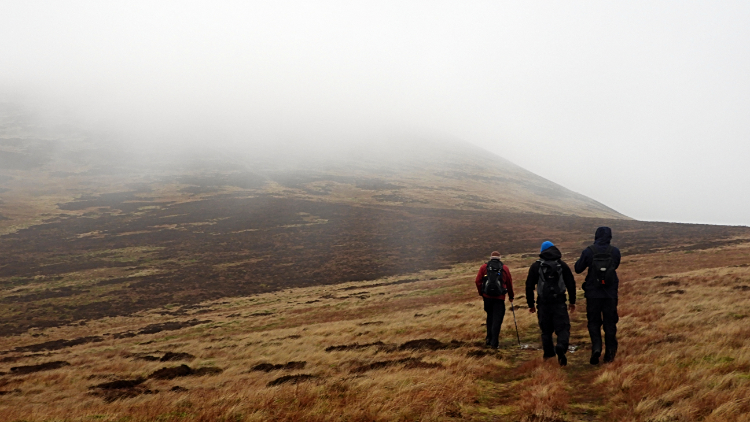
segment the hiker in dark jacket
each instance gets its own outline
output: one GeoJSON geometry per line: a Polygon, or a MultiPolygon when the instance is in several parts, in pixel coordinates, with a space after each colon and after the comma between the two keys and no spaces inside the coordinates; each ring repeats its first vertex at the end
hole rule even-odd
{"type": "Polygon", "coordinates": [[[526,282],[526,296],[530,313],[537,312],[538,320],[541,331],[541,336],[545,359],[551,358],[557,355],[559,364],[564,367],[567,363],[567,359],[565,355],[568,349],[570,334],[570,322],[566,300],[566,291],[570,304],[569,308],[571,312],[575,312],[576,288],[574,276],[569,266],[561,260],[562,255],[558,248],[550,241],[545,241],[541,246],[540,260],[533,263],[530,267],[526,282]],[[553,346],[552,332],[557,335],[557,345],[553,346]],[[535,307],[534,293],[536,289],[538,295],[535,307]],[[561,276],[563,283],[559,283],[561,276]]]}
{"type": "MultiPolygon", "coordinates": [[[[479,295],[483,297],[484,305],[484,309],[487,315],[486,322],[487,332],[485,344],[496,350],[499,345],[499,335],[505,312],[505,295],[491,296],[483,292],[484,281],[486,280],[488,264],[495,260],[500,264],[500,254],[496,251],[492,251],[489,262],[482,265],[479,270],[476,277],[475,282],[479,295]]],[[[506,290],[511,306],[514,298],[512,279],[511,274],[507,266],[502,264],[502,283],[506,290]]]]}
{"type": "Polygon", "coordinates": [[[618,345],[616,336],[618,317],[617,309],[619,280],[616,272],[621,260],[621,254],[618,248],[611,246],[612,232],[609,227],[599,227],[596,231],[594,244],[583,250],[580,258],[575,264],[575,272],[579,274],[588,268],[586,279],[582,286],[587,303],[586,309],[588,322],[588,328],[592,344],[592,353],[590,361],[592,365],[598,364],[602,351],[602,340],[601,329],[604,328],[606,349],[604,357],[604,363],[611,362],[615,359],[618,345]],[[597,270],[591,267],[594,261],[595,254],[602,254],[599,259],[607,259],[607,254],[612,256],[603,281],[597,275],[597,270]]]}

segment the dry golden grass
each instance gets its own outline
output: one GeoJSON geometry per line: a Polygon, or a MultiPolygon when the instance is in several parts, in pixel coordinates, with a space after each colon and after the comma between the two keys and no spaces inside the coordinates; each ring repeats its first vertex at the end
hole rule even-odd
{"type": "MultiPolygon", "coordinates": [[[[665,257],[669,268],[682,267],[687,271],[662,274],[630,281],[622,300],[620,335],[626,342],[618,360],[603,371],[596,380],[611,398],[612,415],[621,420],[654,421],[680,420],[739,421],[750,420],[750,326],[747,319],[750,314],[750,268],[746,265],[750,259],[747,246],[724,250],[703,251],[690,254],[671,254],[665,257]],[[705,268],[695,270],[698,262],[705,268]],[[742,265],[733,267],[725,264],[742,265]]],[[[655,256],[644,259],[643,266],[659,258],[655,256]]]]}
{"type": "MultiPolygon", "coordinates": [[[[585,330],[585,301],[579,297],[579,310],[572,315],[572,344],[580,348],[569,356],[569,367],[559,368],[555,361],[542,361],[540,351],[518,349],[509,309],[501,336],[501,349],[483,356],[484,314],[472,280],[479,263],[368,282],[306,288],[205,303],[203,307],[158,309],[125,317],[89,321],[86,325],[33,330],[21,336],[0,338],[0,351],[51,340],[101,335],[105,340],[38,354],[11,352],[0,355],[0,371],[8,372],[10,367],[56,361],[68,361],[71,366],[23,375],[7,374],[0,377],[0,417],[1,421],[215,421],[219,420],[396,421],[500,420],[551,421],[601,420],[672,421],[685,420],[748,421],[750,389],[749,314],[750,267],[735,266],[750,263],[749,244],[687,253],[677,252],[625,257],[621,268],[620,349],[615,363],[596,367],[588,365],[588,336],[585,330]],[[144,381],[140,390],[160,391],[107,402],[90,387],[110,380],[143,378],[163,367],[186,363],[192,368],[215,367],[223,369],[222,374],[144,381]],[[187,328],[117,339],[111,334],[135,331],[149,324],[195,318],[212,322],[187,328]],[[398,350],[406,341],[428,338],[460,342],[445,350],[398,350]],[[153,362],[133,359],[138,353],[159,356],[167,351],[191,353],[196,359],[179,362],[153,362]],[[259,363],[282,364],[293,361],[306,361],[304,369],[251,371],[259,363]],[[296,384],[267,385],[281,376],[305,374],[313,376],[296,384]],[[326,347],[378,341],[385,345],[326,352],[326,347]],[[420,281],[375,286],[415,278],[420,281]],[[169,391],[174,385],[188,389],[180,392],[169,391]]],[[[524,308],[516,310],[522,343],[539,344],[536,317],[524,308]]],[[[517,304],[524,304],[522,279],[533,258],[505,257],[516,279],[517,304]]]]}

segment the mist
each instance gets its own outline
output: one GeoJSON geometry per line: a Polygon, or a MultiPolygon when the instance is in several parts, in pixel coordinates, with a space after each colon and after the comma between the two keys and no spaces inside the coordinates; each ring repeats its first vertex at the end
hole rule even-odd
{"type": "Polygon", "coordinates": [[[569,2],[563,4],[494,2],[253,2],[132,2],[117,4],[94,2],[4,2],[0,9],[0,58],[0,94],[4,103],[20,104],[42,120],[89,128],[98,140],[126,150],[175,155],[205,149],[282,158],[288,150],[335,161],[338,151],[355,151],[362,145],[380,147],[416,139],[422,145],[460,140],[482,147],[550,180],[588,196],[636,219],[749,225],[747,187],[750,175],[745,169],[750,153],[750,31],[747,27],[750,7],[746,2],[631,2],[620,4],[569,2]]]}

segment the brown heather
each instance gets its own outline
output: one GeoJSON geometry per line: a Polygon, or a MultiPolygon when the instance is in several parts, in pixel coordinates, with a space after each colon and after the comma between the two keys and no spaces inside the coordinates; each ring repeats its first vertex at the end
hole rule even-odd
{"type": "MultiPolygon", "coordinates": [[[[483,310],[472,283],[479,262],[376,281],[294,289],[205,303],[175,316],[176,307],[90,321],[86,325],[36,329],[22,335],[0,338],[0,371],[0,421],[393,421],[506,420],[529,421],[749,421],[750,415],[750,242],[719,248],[625,256],[621,265],[620,349],[615,363],[589,366],[584,298],[579,290],[579,310],[572,315],[572,344],[579,347],[565,368],[541,359],[541,351],[518,349],[510,310],[506,316],[499,352],[483,349],[483,310]],[[103,340],[50,351],[12,352],[15,347],[74,337],[102,336],[103,340]],[[170,331],[115,339],[114,333],[134,332],[150,324],[195,319],[209,322],[170,331]],[[194,370],[207,367],[223,369],[219,374],[147,380],[154,371],[183,364],[194,370]],[[119,396],[92,387],[114,380],[146,380],[119,396]],[[9,368],[51,362],[64,361],[71,365],[17,376],[9,368]],[[433,338],[445,346],[436,350],[399,348],[408,341],[433,338]],[[145,356],[161,357],[167,352],[189,353],[196,358],[165,362],[136,359],[145,356]],[[250,369],[263,362],[281,367],[266,372],[250,369]],[[309,375],[275,385],[282,376],[309,375]],[[329,346],[360,345],[326,352],[329,346]],[[306,361],[302,370],[297,363],[283,370],[285,363],[306,361]],[[388,284],[406,278],[419,281],[388,284]],[[170,391],[176,385],[188,391],[170,391]]],[[[516,278],[518,324],[522,342],[539,345],[536,317],[526,310],[522,282],[532,259],[519,255],[505,258],[516,278]]]]}

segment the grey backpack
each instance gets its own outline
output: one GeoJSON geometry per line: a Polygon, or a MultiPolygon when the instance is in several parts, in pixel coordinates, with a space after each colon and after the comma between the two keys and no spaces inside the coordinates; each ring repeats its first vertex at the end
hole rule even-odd
{"type": "Polygon", "coordinates": [[[566,289],[562,273],[562,265],[557,261],[539,260],[539,279],[537,285],[537,293],[540,300],[553,302],[564,296],[566,289]]]}

